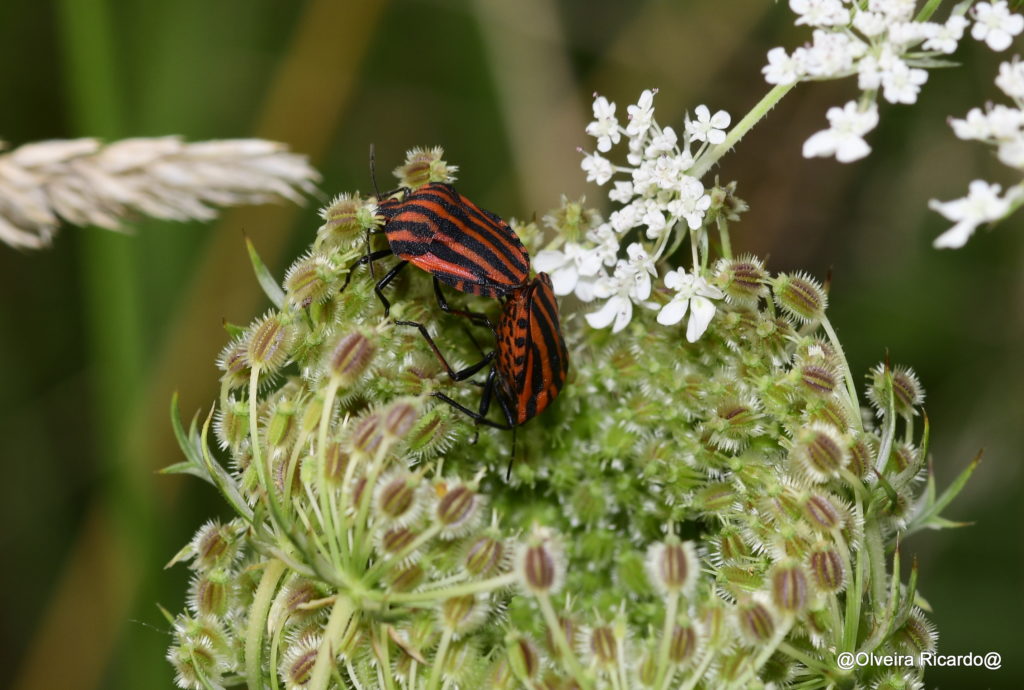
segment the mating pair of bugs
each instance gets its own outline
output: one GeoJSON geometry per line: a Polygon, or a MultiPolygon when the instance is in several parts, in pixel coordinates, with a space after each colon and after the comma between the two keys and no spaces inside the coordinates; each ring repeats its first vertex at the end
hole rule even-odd
{"type": "Polygon", "coordinates": [[[543,272],[529,279],[529,256],[513,229],[498,216],[477,206],[447,183],[429,183],[413,191],[404,187],[382,198],[378,192],[378,212],[385,220],[380,230],[388,239],[389,249],[369,251],[352,266],[342,290],[346,288],[356,267],[393,255],[401,260],[374,285],[387,317],[391,306],[382,290],[410,263],[432,274],[437,305],[446,313],[461,316],[494,332],[496,346],[482,360],[461,370],[453,370],[422,323],[396,320],[396,324],[417,327],[453,381],[467,380],[490,364],[478,410],[472,410],[438,391],[432,395],[473,418],[479,424],[511,430],[541,413],[558,395],[565,382],[568,369],[568,354],[559,323],[558,310],[549,276],[543,272]],[[502,300],[502,311],[496,326],[482,313],[451,309],[442,293],[441,282],[464,293],[502,300]],[[492,399],[496,397],[503,413],[504,424],[486,418],[492,399]]]}

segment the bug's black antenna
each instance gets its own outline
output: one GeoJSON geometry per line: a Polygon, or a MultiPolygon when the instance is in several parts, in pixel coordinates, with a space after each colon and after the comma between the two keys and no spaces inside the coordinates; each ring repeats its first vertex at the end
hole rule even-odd
{"type": "Polygon", "coordinates": [[[381,196],[375,177],[375,147],[372,142],[370,145],[370,156],[369,160],[372,184],[378,201],[381,201],[381,196]]]}

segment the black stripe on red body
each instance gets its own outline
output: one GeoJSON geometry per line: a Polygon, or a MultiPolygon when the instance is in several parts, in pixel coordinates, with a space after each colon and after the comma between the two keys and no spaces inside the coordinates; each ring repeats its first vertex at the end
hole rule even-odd
{"type": "Polygon", "coordinates": [[[560,326],[558,310],[549,276],[540,272],[528,285],[512,293],[505,304],[496,328],[497,344],[497,359],[496,364],[504,394],[514,405],[514,423],[519,426],[542,412],[558,395],[565,382],[568,369],[568,354],[560,326]]]}
{"type": "Polygon", "coordinates": [[[480,208],[446,183],[430,183],[400,198],[384,199],[378,205],[378,213],[386,219],[383,228],[392,251],[396,256],[429,272],[443,282],[462,292],[494,298],[505,297],[526,285],[529,272],[529,257],[519,238],[507,223],[494,214],[480,208]]]}

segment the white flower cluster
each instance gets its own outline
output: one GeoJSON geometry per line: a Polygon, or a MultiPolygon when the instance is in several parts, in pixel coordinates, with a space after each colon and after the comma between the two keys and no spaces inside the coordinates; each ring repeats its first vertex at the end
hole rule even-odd
{"type": "MultiPolygon", "coordinates": [[[[814,28],[812,42],[789,53],[782,47],[773,48],[767,55],[768,63],[762,70],[768,83],[784,86],[799,81],[836,79],[856,75],[862,98],[828,110],[829,128],[815,133],[803,144],[804,157],[834,157],[840,162],[851,162],[866,156],[871,150],[863,137],[878,124],[877,94],[890,103],[913,104],[929,75],[925,68],[939,65],[938,57],[954,52],[970,21],[956,10],[943,24],[914,18],[915,0],[789,0],[790,9],[797,14],[796,24],[814,28]]],[[[1024,17],[1011,13],[1005,0],[977,3],[973,9],[972,36],[997,51],[1006,50],[1013,38],[1024,29],[1024,17]]]]}
{"type": "MultiPolygon", "coordinates": [[[[995,83],[1014,103],[1013,107],[1002,104],[987,104],[985,109],[972,108],[963,119],[951,118],[950,123],[957,137],[966,140],[976,140],[996,147],[999,161],[1024,173],[1024,64],[1015,56],[1012,61],[1001,63],[995,83]]],[[[975,179],[970,183],[967,197],[944,202],[931,200],[930,207],[955,224],[934,240],[935,248],[961,248],[980,225],[1000,220],[1013,211],[1024,197],[1024,182],[1018,183],[1001,196],[1002,186],[975,179]]]]}
{"type": "MultiPolygon", "coordinates": [[[[538,253],[534,261],[536,270],[550,272],[556,295],[574,294],[583,301],[605,300],[602,306],[585,317],[593,328],[611,327],[615,333],[629,325],[635,305],[659,308],[648,302],[659,274],[656,265],[670,246],[676,247],[685,232],[697,233],[702,229],[711,200],[700,180],[687,174],[696,159],[708,146],[722,143],[732,118],[724,110],[713,113],[702,104],[685,121],[681,136],[670,127],[660,127],[654,119],[653,99],[656,91],[644,90],[636,104],[628,106],[625,127],[617,120],[615,104],[595,95],[593,110],[595,120],[588,125],[586,132],[597,139],[597,151],[586,155],[581,165],[589,180],[603,186],[620,174],[626,178],[615,180],[608,197],[618,206],[605,222],[597,223],[586,232],[584,237],[538,253]],[[602,155],[626,138],[628,144],[626,165],[616,165],[602,155]],[[620,255],[624,243],[626,258],[620,255]]],[[[702,335],[716,310],[710,299],[719,299],[724,295],[700,276],[700,267],[695,265],[691,274],[680,268],[664,276],[664,287],[676,294],[659,312],[658,321],[669,326],[681,322],[690,306],[686,337],[693,343],[702,335]]]]}

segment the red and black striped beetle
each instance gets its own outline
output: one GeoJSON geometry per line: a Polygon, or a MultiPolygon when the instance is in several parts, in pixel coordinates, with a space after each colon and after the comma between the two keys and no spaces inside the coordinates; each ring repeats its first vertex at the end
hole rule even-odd
{"type": "Polygon", "coordinates": [[[483,390],[479,409],[473,410],[440,392],[433,392],[434,396],[473,418],[477,423],[501,429],[514,429],[544,411],[557,397],[565,383],[568,371],[568,353],[561,330],[557,307],[550,277],[545,273],[539,273],[532,281],[512,292],[505,302],[497,326],[493,329],[496,339],[496,350],[489,353],[479,362],[460,371],[452,369],[422,324],[400,321],[395,323],[417,327],[453,380],[465,380],[491,364],[483,390]],[[505,419],[504,424],[486,418],[491,401],[495,394],[505,419]]]}
{"type": "Polygon", "coordinates": [[[496,298],[505,297],[528,284],[529,257],[519,238],[507,223],[496,215],[479,207],[448,184],[435,182],[413,190],[399,190],[404,196],[385,198],[378,203],[378,213],[385,218],[382,229],[389,243],[388,249],[369,252],[351,266],[342,290],[348,285],[355,267],[393,254],[401,260],[375,284],[375,291],[385,308],[386,317],[391,306],[382,290],[410,263],[432,274],[439,304],[444,312],[460,314],[485,325],[487,319],[480,314],[450,310],[437,283],[442,282],[464,293],[496,298]]]}

